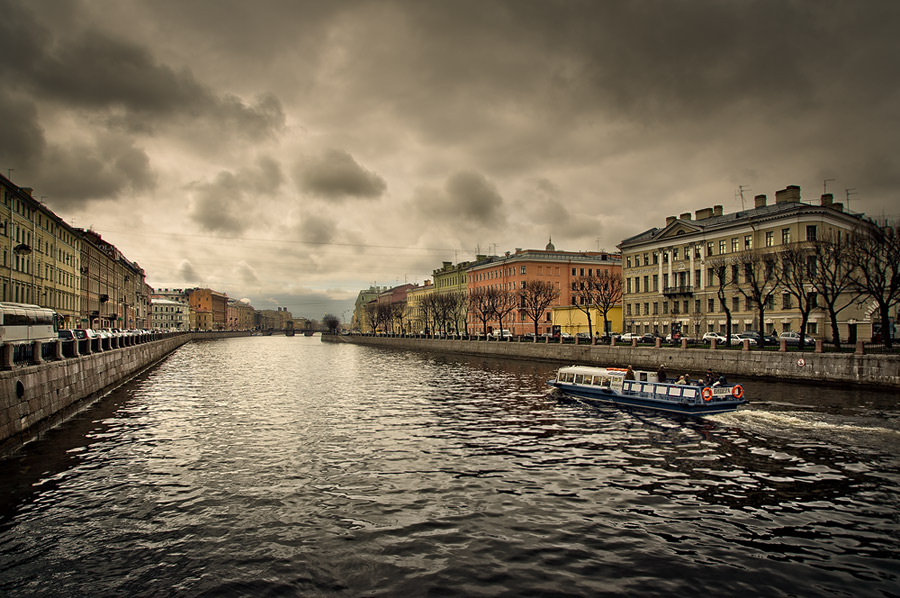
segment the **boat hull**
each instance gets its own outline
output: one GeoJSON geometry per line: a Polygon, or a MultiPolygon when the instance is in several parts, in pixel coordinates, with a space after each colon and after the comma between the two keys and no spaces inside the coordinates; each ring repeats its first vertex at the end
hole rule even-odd
{"type": "Polygon", "coordinates": [[[547,384],[567,395],[575,397],[588,403],[609,404],[647,409],[689,416],[697,416],[712,415],[734,411],[740,406],[747,403],[744,399],[704,401],[700,402],[678,401],[622,393],[614,389],[585,387],[581,385],[567,384],[551,380],[547,384]]]}

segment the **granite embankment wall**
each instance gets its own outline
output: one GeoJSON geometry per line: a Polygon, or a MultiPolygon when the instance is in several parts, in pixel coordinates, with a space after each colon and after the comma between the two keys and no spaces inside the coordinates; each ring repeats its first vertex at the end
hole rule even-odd
{"type": "Polygon", "coordinates": [[[860,355],[849,353],[782,352],[774,351],[667,347],[634,347],[630,345],[606,345],[450,340],[415,338],[322,335],[323,342],[342,342],[408,350],[419,350],[489,356],[501,358],[518,358],[549,361],[561,364],[580,364],[604,366],[628,366],[655,370],[662,364],[672,376],[687,372],[697,377],[711,367],[715,372],[738,377],[761,377],[787,380],[824,382],[836,384],[859,384],[884,387],[900,388],[900,355],[860,355]]]}
{"type": "Polygon", "coordinates": [[[0,457],[13,453],[24,444],[85,408],[98,398],[158,362],[177,348],[192,340],[217,339],[233,336],[245,336],[250,333],[199,333],[177,334],[143,343],[25,366],[15,366],[5,371],[0,371],[0,457]]]}

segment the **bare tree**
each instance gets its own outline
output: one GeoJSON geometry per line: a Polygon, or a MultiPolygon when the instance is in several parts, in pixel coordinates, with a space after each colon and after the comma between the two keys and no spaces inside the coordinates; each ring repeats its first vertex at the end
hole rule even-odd
{"type": "MultiPolygon", "coordinates": [[[[737,279],[732,280],[736,290],[756,307],[758,314],[758,330],[764,343],[765,335],[765,313],[766,307],[773,298],[778,286],[778,266],[777,261],[772,253],[764,253],[756,249],[748,249],[739,253],[735,259],[740,274],[744,276],[745,284],[741,285],[737,279]]],[[[729,316],[730,321],[730,311],[725,311],[729,316]]],[[[714,261],[721,259],[716,257],[714,261]]]]}
{"type": "Polygon", "coordinates": [[[610,330],[608,316],[609,312],[616,306],[621,305],[623,293],[623,280],[621,274],[604,271],[595,276],[594,285],[594,299],[597,309],[603,317],[604,322],[603,333],[605,336],[610,330]]]}
{"type": "Polygon", "coordinates": [[[468,297],[469,308],[469,312],[477,318],[481,323],[483,327],[483,333],[487,338],[487,323],[492,319],[494,301],[493,296],[495,290],[490,287],[478,287],[471,290],[468,297]]]}
{"type": "Polygon", "coordinates": [[[900,302],[900,228],[889,226],[883,227],[872,227],[868,230],[858,231],[851,245],[851,262],[853,266],[850,276],[854,287],[859,295],[872,298],[878,307],[881,323],[881,334],[886,347],[892,349],[892,339],[890,319],[890,308],[900,302]]]}
{"type": "Polygon", "coordinates": [[[325,327],[330,334],[335,334],[340,326],[340,320],[334,315],[330,314],[326,314],[323,318],[322,322],[325,327]]]}
{"type": "Polygon", "coordinates": [[[534,334],[537,339],[539,322],[547,310],[559,296],[559,291],[552,282],[540,280],[526,281],[525,286],[518,291],[520,307],[526,315],[534,324],[534,334]]]}
{"type": "Polygon", "coordinates": [[[509,314],[518,308],[517,295],[505,289],[497,289],[494,302],[494,314],[497,318],[501,337],[502,340],[503,321],[509,314]]]}
{"type": "Polygon", "coordinates": [[[405,301],[404,302],[391,303],[391,310],[392,332],[393,330],[393,322],[398,322],[399,326],[399,333],[406,333],[404,322],[407,315],[407,305],[405,301]]]}
{"type": "Polygon", "coordinates": [[[728,305],[726,291],[730,283],[736,285],[734,278],[729,279],[729,274],[732,273],[732,266],[740,267],[739,265],[731,263],[723,257],[715,257],[707,260],[707,267],[712,270],[713,275],[717,285],[716,294],[720,304],[726,315],[726,346],[730,346],[731,341],[732,315],[730,307],[728,305]]]}
{"type": "Polygon", "coordinates": [[[571,292],[574,294],[575,302],[573,306],[586,315],[589,328],[589,336],[593,339],[593,327],[591,311],[594,306],[596,301],[595,296],[595,276],[582,276],[576,277],[572,283],[573,287],[571,292]]]}
{"type": "Polygon", "coordinates": [[[449,293],[449,318],[453,326],[456,333],[459,334],[461,330],[467,335],[468,333],[468,309],[467,292],[463,290],[453,292],[449,293]]]}
{"type": "Polygon", "coordinates": [[[815,289],[821,299],[821,306],[828,312],[831,324],[832,340],[836,348],[840,349],[841,343],[840,332],[838,324],[838,314],[846,308],[853,304],[853,298],[850,294],[852,280],[850,276],[851,264],[851,255],[846,235],[834,235],[829,233],[813,243],[812,248],[816,263],[816,270],[813,283],[815,289]]]}
{"type": "Polygon", "coordinates": [[[378,312],[378,307],[377,302],[373,301],[366,304],[364,308],[365,319],[372,333],[376,332],[379,321],[378,312]]]}
{"type": "Polygon", "coordinates": [[[801,318],[799,347],[802,349],[805,345],[805,338],[810,314],[813,308],[818,307],[817,294],[814,289],[814,282],[816,274],[816,262],[814,253],[806,245],[799,243],[794,243],[783,247],[779,254],[781,259],[780,282],[785,291],[796,299],[801,318]]]}

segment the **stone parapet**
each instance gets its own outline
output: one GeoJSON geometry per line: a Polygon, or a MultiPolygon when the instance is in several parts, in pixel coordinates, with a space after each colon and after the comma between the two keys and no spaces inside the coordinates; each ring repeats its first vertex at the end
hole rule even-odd
{"type": "Polygon", "coordinates": [[[805,352],[755,351],[668,347],[641,347],[630,345],[602,345],[517,342],[497,342],[387,337],[322,335],[322,342],[343,342],[415,350],[419,350],[550,361],[558,363],[624,367],[628,365],[638,368],[655,370],[663,364],[669,372],[700,374],[710,368],[715,372],[732,376],[769,378],[796,381],[811,381],[838,384],[856,384],[900,388],[900,356],[851,353],[816,353],[813,348],[805,352]]]}

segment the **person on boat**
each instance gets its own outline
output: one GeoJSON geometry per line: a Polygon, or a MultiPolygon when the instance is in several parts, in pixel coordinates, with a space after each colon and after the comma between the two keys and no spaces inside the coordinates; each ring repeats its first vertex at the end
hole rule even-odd
{"type": "Polygon", "coordinates": [[[683,377],[685,385],[692,385],[693,383],[691,379],[689,374],[686,373],[683,377]]]}
{"type": "Polygon", "coordinates": [[[676,382],[677,385],[684,385],[687,383],[684,375],[683,375],[679,377],[679,378],[676,382]]]}
{"type": "Polygon", "coordinates": [[[658,381],[660,383],[666,383],[667,381],[667,374],[664,365],[660,365],[660,366],[657,373],[658,381]]]}
{"type": "Polygon", "coordinates": [[[718,387],[727,385],[727,381],[724,375],[720,375],[718,379],[712,386],[714,387],[718,387]]]}
{"type": "Polygon", "coordinates": [[[704,382],[706,386],[712,386],[716,379],[714,377],[711,368],[707,369],[706,376],[704,382]]]}
{"type": "Polygon", "coordinates": [[[626,371],[624,377],[625,380],[635,380],[635,374],[631,365],[627,366],[626,371]]]}

